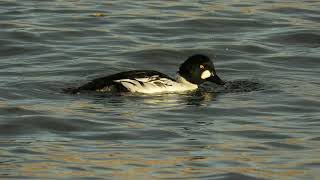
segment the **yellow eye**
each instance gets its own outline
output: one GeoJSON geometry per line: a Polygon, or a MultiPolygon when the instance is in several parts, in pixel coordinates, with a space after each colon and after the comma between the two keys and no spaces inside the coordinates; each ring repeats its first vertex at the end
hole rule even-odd
{"type": "Polygon", "coordinates": [[[200,69],[204,69],[204,66],[202,65],[200,65],[200,69]]]}

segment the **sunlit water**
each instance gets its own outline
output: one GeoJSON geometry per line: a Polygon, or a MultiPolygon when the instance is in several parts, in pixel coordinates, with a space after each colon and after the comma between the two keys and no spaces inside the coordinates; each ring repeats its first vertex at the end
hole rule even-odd
{"type": "Polygon", "coordinates": [[[320,177],[320,58],[320,1],[206,1],[59,1],[25,1],[1,0],[0,8],[0,178],[7,179],[187,179],[316,179],[320,177]],[[141,69],[152,69],[174,76],[180,63],[194,53],[206,54],[214,60],[217,72],[228,84],[224,87],[206,83],[199,91],[190,93],[157,95],[134,95],[114,96],[106,94],[88,94],[72,95],[63,93],[62,89],[80,85],[94,78],[126,70],[141,69]]]}

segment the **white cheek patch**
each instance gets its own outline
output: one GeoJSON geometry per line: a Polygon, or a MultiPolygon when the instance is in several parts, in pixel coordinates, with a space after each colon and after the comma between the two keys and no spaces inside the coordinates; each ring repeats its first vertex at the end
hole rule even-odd
{"type": "Polygon", "coordinates": [[[209,70],[205,70],[201,75],[201,79],[206,79],[210,77],[212,75],[210,71],[209,70]]]}

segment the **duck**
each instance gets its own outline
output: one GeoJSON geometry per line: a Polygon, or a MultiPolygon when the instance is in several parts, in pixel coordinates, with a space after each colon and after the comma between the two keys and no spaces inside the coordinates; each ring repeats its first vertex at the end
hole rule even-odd
{"type": "Polygon", "coordinates": [[[211,82],[215,83],[219,85],[224,85],[225,83],[217,74],[213,63],[208,56],[200,54],[195,54],[186,59],[180,66],[174,79],[169,76],[160,72],[152,70],[134,70],[122,72],[94,79],[91,81],[77,88],[73,88],[70,92],[75,93],[95,91],[96,92],[100,92],[135,93],[151,94],[158,93],[172,93],[189,91],[193,91],[197,89],[202,84],[206,82],[211,82]]]}

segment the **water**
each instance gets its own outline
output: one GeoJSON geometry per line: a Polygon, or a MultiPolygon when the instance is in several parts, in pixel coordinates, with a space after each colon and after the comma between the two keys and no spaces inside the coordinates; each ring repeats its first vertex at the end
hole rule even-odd
{"type": "Polygon", "coordinates": [[[46,1],[23,1],[1,0],[0,8],[0,178],[7,179],[287,179],[317,179],[320,175],[320,110],[320,64],[320,5],[319,1],[193,1],[62,1],[58,0],[46,1]],[[174,76],[180,63],[193,53],[203,53],[214,59],[217,72],[229,84],[224,88],[208,83],[199,91],[191,93],[156,95],[138,95],[116,96],[96,94],[71,95],[63,93],[62,89],[80,85],[94,78],[126,70],[143,69],[152,69],[174,76]]]}

